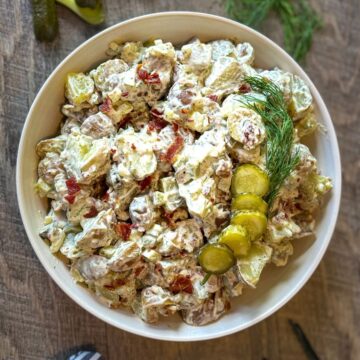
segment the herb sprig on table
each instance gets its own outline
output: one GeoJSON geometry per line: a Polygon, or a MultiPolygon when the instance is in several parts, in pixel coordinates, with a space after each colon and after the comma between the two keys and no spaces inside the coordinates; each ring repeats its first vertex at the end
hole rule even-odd
{"type": "Polygon", "coordinates": [[[299,160],[299,155],[293,152],[294,134],[293,120],[288,113],[286,104],[281,89],[273,83],[258,76],[244,78],[245,81],[251,86],[252,90],[265,96],[266,100],[262,100],[249,94],[245,94],[243,104],[247,107],[253,110],[261,116],[265,124],[267,140],[266,145],[266,167],[269,174],[270,182],[270,189],[266,199],[271,206],[285,180],[295,168],[299,160]]]}
{"type": "Polygon", "coordinates": [[[307,0],[225,0],[225,9],[229,16],[238,21],[254,28],[258,28],[272,10],[279,16],[283,28],[285,49],[298,61],[303,61],[311,46],[312,42],[313,34],[317,29],[321,27],[322,23],[321,19],[311,6],[307,0]]]}

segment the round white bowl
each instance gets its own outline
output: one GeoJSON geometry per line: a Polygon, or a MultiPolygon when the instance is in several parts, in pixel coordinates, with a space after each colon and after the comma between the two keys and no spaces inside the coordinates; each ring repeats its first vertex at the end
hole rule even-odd
{"type": "Polygon", "coordinates": [[[339,207],[341,190],[341,171],[339,151],[333,125],[327,109],[317,89],[299,65],[277,45],[261,34],[239,23],[217,16],[199,13],[185,12],[169,12],[147,15],[125,21],[109,28],[90,39],[76,49],[60,63],[46,81],[32,104],[23,129],[18,152],[16,181],[19,206],[25,229],[36,254],[47,271],[64,292],[82,307],[97,317],[116,327],[133,333],[151,338],[175,341],[193,341],[209,339],[224,336],[244,329],[266,318],[288,302],[301,288],[313,273],[322,258],[331,238],[336,222],[339,207]],[[326,133],[318,132],[310,146],[317,159],[320,170],[332,178],[334,187],[318,217],[316,229],[316,240],[306,239],[294,240],[295,251],[287,266],[282,268],[267,266],[256,290],[247,289],[243,295],[232,301],[232,309],[216,322],[202,327],[192,327],[183,323],[179,317],[164,318],[156,325],[146,324],[128,311],[109,309],[98,301],[90,292],[74,283],[68,270],[61,261],[51,254],[48,247],[38,234],[48,205],[38,197],[33,187],[37,177],[36,172],[38,159],[35,153],[35,145],[39,140],[56,134],[61,117],[60,106],[64,101],[64,83],[67,72],[88,70],[106,59],[105,52],[110,41],[146,40],[153,37],[176,43],[181,43],[196,35],[203,41],[225,38],[249,42],[255,47],[257,67],[270,68],[276,66],[301,76],[308,84],[314,98],[315,109],[318,119],[327,129],[326,133]]]}

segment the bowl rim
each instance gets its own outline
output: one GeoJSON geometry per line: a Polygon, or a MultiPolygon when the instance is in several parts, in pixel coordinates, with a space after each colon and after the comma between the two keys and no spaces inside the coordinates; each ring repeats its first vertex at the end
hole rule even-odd
{"type": "Polygon", "coordinates": [[[311,80],[299,64],[277,44],[261,33],[245,25],[221,16],[199,12],[187,11],[167,11],[153,13],[135,17],[122,21],[107,28],[96,34],[72,50],[55,68],[41,87],[34,99],[26,118],[22,131],[18,148],[16,168],[16,187],[17,197],[20,213],[27,236],[39,260],[47,272],[59,287],[74,301],[85,310],[101,320],[117,328],[134,334],[153,339],[171,341],[197,341],[214,339],[238,332],[256,324],[273,314],[294,297],[310,278],[318,266],[330,242],[335,228],[340,206],[342,180],[341,175],[341,164],[339,147],[333,123],[328,110],[319,92],[311,80]],[[53,268],[42,255],[40,248],[37,243],[38,239],[32,238],[30,228],[31,221],[26,216],[24,206],[23,173],[21,165],[25,159],[24,147],[26,136],[34,110],[46,87],[52,80],[56,72],[74,55],[83,48],[88,46],[92,41],[101,37],[105,34],[113,31],[119,27],[132,23],[158,17],[176,17],[185,16],[195,19],[200,17],[230,24],[254,35],[268,43],[285,57],[288,62],[295,66],[301,75],[310,86],[319,108],[320,113],[327,119],[327,134],[332,145],[335,167],[334,171],[337,176],[337,185],[333,192],[335,210],[332,214],[332,220],[327,228],[322,245],[312,262],[310,267],[304,271],[301,280],[276,304],[250,321],[228,329],[223,329],[211,334],[193,334],[189,337],[157,334],[152,332],[151,328],[144,330],[125,324],[120,325],[110,317],[103,318],[94,308],[72,293],[53,268]]]}

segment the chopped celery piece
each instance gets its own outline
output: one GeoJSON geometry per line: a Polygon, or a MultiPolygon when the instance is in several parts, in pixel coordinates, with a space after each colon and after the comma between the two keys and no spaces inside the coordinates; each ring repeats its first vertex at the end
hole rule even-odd
{"type": "Polygon", "coordinates": [[[37,182],[34,186],[35,190],[39,195],[41,197],[46,197],[48,193],[52,190],[52,187],[48,184],[41,178],[39,178],[37,182]]]}

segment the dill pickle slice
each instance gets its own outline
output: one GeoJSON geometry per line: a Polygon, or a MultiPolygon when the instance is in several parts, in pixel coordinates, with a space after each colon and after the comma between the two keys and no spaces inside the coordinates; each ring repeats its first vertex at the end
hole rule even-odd
{"type": "Polygon", "coordinates": [[[236,261],[235,257],[231,249],[227,246],[223,244],[216,243],[212,244],[208,244],[202,247],[198,256],[198,260],[203,270],[210,274],[222,274],[229,270],[233,266],[235,265],[236,261]]]}
{"type": "Polygon", "coordinates": [[[269,179],[267,174],[257,166],[252,164],[245,164],[237,167],[232,177],[231,190],[234,197],[242,193],[253,193],[261,197],[267,194],[269,187],[269,179]]]}
{"type": "Polygon", "coordinates": [[[267,222],[267,217],[262,213],[258,211],[237,211],[231,219],[231,225],[241,225],[247,229],[250,240],[253,241],[259,239],[266,230],[267,222]]]}
{"type": "Polygon", "coordinates": [[[271,257],[272,251],[271,247],[263,244],[254,243],[246,256],[239,257],[237,264],[240,274],[242,278],[246,283],[252,287],[255,287],[259,280],[261,273],[265,266],[269,261],[271,257]]]}
{"type": "Polygon", "coordinates": [[[221,244],[226,244],[229,248],[233,250],[235,256],[237,257],[242,255],[246,255],[250,247],[250,242],[248,232],[244,226],[238,225],[230,225],[224,229],[220,235],[218,242],[221,244]]]}
{"type": "Polygon", "coordinates": [[[34,31],[36,38],[40,41],[44,41],[49,42],[55,39],[58,32],[58,21],[55,3],[55,0],[32,0],[33,10],[33,21],[34,31]]]}
{"type": "Polygon", "coordinates": [[[231,209],[231,210],[235,211],[248,210],[258,211],[263,213],[266,214],[268,206],[267,204],[262,198],[255,194],[249,193],[244,193],[237,196],[232,200],[231,209]]]}

